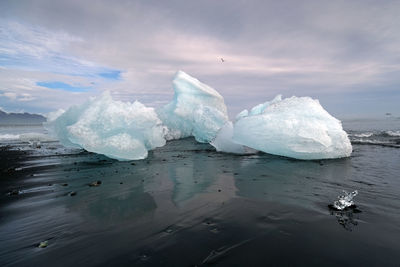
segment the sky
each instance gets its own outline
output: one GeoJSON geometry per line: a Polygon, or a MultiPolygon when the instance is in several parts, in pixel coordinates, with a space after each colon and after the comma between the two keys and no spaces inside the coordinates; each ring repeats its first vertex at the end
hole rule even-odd
{"type": "Polygon", "coordinates": [[[271,99],[278,94],[288,97],[293,96],[310,96],[317,99],[328,112],[340,118],[381,116],[388,112],[400,117],[400,1],[376,0],[328,1],[322,0],[310,1],[286,0],[274,1],[230,0],[132,1],[124,0],[108,1],[0,0],[0,109],[10,112],[29,112],[45,114],[55,110],[84,102],[90,97],[99,95],[106,90],[110,91],[115,99],[131,102],[137,100],[149,106],[157,107],[168,103],[173,97],[172,81],[175,73],[181,69],[217,90],[224,98],[231,117],[242,110],[271,99]]]}

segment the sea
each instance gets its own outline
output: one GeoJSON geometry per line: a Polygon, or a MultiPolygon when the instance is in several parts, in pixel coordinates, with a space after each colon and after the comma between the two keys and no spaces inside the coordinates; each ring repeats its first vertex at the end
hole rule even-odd
{"type": "Polygon", "coordinates": [[[400,266],[400,118],[391,116],[378,119],[354,119],[341,121],[352,143],[354,153],[348,158],[325,160],[303,161],[262,153],[242,156],[216,152],[210,145],[198,143],[193,138],[171,141],[165,146],[151,151],[147,159],[135,161],[118,161],[80,149],[65,148],[40,125],[0,126],[0,266],[201,266],[205,265],[226,266],[400,266]],[[343,210],[335,210],[332,205],[344,191],[351,192],[357,190],[353,206],[343,210]]]}

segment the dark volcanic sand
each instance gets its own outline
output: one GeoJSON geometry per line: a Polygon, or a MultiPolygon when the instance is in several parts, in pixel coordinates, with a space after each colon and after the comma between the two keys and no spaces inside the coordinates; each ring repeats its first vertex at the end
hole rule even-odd
{"type": "Polygon", "coordinates": [[[44,143],[40,149],[28,149],[26,144],[13,143],[0,149],[0,249],[0,266],[189,266],[213,264],[225,266],[285,266],[289,265],[322,266],[338,265],[373,266],[400,266],[400,148],[355,145],[353,156],[347,159],[316,161],[298,161],[260,153],[252,156],[237,156],[215,152],[209,145],[198,144],[192,138],[170,142],[164,147],[151,152],[146,160],[131,162],[120,162],[98,155],[81,151],[62,149],[58,143],[44,143]],[[328,209],[342,189],[360,191],[355,200],[358,208],[340,212],[328,209]],[[48,240],[47,248],[38,248],[39,243],[48,240]],[[99,180],[101,184],[94,186],[88,185],[99,180]]]}

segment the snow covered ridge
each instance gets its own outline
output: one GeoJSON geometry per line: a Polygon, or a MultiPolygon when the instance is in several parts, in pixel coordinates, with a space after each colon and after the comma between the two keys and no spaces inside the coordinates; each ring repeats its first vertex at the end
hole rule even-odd
{"type": "Polygon", "coordinates": [[[347,133],[343,131],[341,123],[324,110],[317,100],[306,97],[294,97],[283,99],[278,95],[274,100],[255,106],[249,113],[246,109],[237,115],[235,123],[230,122],[227,115],[227,109],[223,98],[217,91],[185,73],[179,70],[173,81],[174,97],[169,104],[157,110],[147,107],[136,100],[134,103],[114,101],[108,92],[97,98],[92,99],[79,106],[74,106],[58,116],[54,116],[47,122],[46,126],[66,147],[80,147],[92,152],[99,153],[120,160],[132,160],[143,159],[147,157],[148,151],[165,145],[166,140],[177,139],[192,136],[199,142],[209,143],[222,152],[241,154],[255,153],[258,151],[300,159],[321,159],[347,157],[351,155],[352,149],[347,133]]]}

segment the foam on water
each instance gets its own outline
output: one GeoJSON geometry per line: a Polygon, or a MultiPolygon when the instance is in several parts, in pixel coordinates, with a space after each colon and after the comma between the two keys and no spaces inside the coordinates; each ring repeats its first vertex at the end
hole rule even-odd
{"type": "Polygon", "coordinates": [[[12,134],[0,134],[0,141],[17,141],[28,142],[33,141],[50,142],[58,140],[46,134],[41,133],[37,133],[31,132],[33,133],[12,134]]]}
{"type": "Polygon", "coordinates": [[[381,131],[377,130],[373,131],[357,131],[351,130],[349,136],[350,140],[353,144],[374,145],[384,146],[387,147],[400,148],[400,131],[396,130],[391,130],[381,131]]]}
{"type": "Polygon", "coordinates": [[[371,135],[375,135],[373,134],[375,133],[368,132],[364,133],[354,134],[355,137],[363,138],[367,138],[373,136],[371,135]]]}
{"type": "Polygon", "coordinates": [[[396,137],[400,137],[400,130],[398,131],[386,131],[385,133],[390,136],[396,137]]]}
{"type": "Polygon", "coordinates": [[[3,140],[18,140],[20,135],[18,134],[0,134],[0,141],[3,140]]]}

